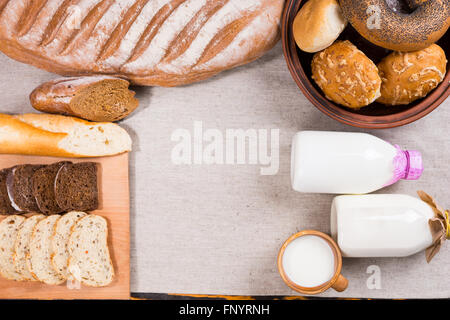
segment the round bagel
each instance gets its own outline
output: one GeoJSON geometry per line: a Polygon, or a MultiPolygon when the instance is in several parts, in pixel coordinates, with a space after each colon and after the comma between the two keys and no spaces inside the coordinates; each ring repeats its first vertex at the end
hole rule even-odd
{"type": "Polygon", "coordinates": [[[438,41],[448,30],[450,23],[450,0],[405,0],[412,12],[408,13],[396,12],[391,8],[386,0],[340,0],[343,15],[362,36],[376,45],[392,50],[401,51],[415,51],[423,49],[438,41]]]}

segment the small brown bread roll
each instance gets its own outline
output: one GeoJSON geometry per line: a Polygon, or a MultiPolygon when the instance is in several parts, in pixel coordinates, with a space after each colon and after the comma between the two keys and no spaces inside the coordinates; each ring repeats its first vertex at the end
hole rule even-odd
{"type": "Polygon", "coordinates": [[[302,50],[308,52],[318,52],[330,46],[339,36],[346,26],[347,22],[343,16],[339,3],[335,0],[308,0],[298,13],[293,23],[293,34],[298,47],[302,50]]]}
{"type": "Polygon", "coordinates": [[[381,97],[376,101],[388,105],[405,105],[424,97],[442,82],[446,73],[446,65],[447,61],[445,53],[442,48],[435,44],[429,47],[418,51],[406,53],[402,52],[393,52],[382,60],[378,65],[379,70],[382,81],[381,92],[381,97]]]}
{"type": "Polygon", "coordinates": [[[350,41],[339,41],[334,44],[323,51],[314,55],[312,62],[312,77],[325,94],[327,98],[337,103],[350,108],[357,109],[369,105],[380,96],[381,79],[376,66],[364,53],[359,50],[350,41]]]}
{"type": "Polygon", "coordinates": [[[135,92],[128,90],[129,82],[123,79],[107,76],[95,76],[91,77],[85,77],[67,78],[59,79],[45,83],[35,89],[30,96],[30,100],[33,107],[37,110],[44,112],[75,116],[86,120],[108,122],[117,121],[123,119],[138,107],[139,101],[134,97],[135,92]]]}

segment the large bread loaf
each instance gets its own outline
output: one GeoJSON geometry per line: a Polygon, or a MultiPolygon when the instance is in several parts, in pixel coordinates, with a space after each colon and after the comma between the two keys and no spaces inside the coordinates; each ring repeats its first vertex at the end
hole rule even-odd
{"type": "Polygon", "coordinates": [[[99,73],[126,77],[135,84],[148,85],[175,86],[202,80],[225,70],[251,61],[259,57],[276,43],[279,35],[279,21],[285,0],[0,0],[0,50],[14,59],[63,75],[77,75],[99,73]]]}

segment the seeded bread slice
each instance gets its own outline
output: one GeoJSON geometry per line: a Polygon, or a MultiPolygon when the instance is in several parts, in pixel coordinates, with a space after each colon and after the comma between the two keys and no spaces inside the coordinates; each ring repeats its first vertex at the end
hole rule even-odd
{"type": "Polygon", "coordinates": [[[47,284],[56,285],[63,283],[66,280],[62,277],[53,269],[51,261],[52,251],[51,239],[57,222],[61,217],[58,215],[53,215],[45,218],[37,223],[33,230],[30,242],[30,250],[29,254],[30,270],[34,277],[47,284]]]}
{"type": "Polygon", "coordinates": [[[107,221],[101,216],[91,214],[80,219],[74,227],[69,239],[68,245],[69,257],[68,269],[75,279],[88,286],[99,287],[106,286],[112,282],[114,275],[114,270],[109,251],[107,241],[108,234],[107,221]]]}
{"type": "Polygon", "coordinates": [[[19,231],[22,225],[26,218],[22,216],[12,215],[5,218],[0,224],[0,274],[7,279],[12,280],[22,280],[21,274],[17,273],[13,262],[14,260],[14,247],[16,238],[19,231]]]}
{"type": "Polygon", "coordinates": [[[14,264],[16,272],[21,275],[23,280],[36,281],[36,280],[31,273],[28,258],[29,257],[30,241],[33,230],[36,224],[40,221],[46,217],[41,214],[37,214],[26,219],[18,232],[14,247],[14,264]]]}
{"type": "Polygon", "coordinates": [[[17,211],[24,212],[35,212],[39,210],[35,198],[33,194],[33,190],[32,177],[36,171],[45,166],[39,165],[30,165],[19,165],[14,167],[8,172],[7,179],[7,189],[10,201],[12,205],[17,211]]]}
{"type": "Polygon", "coordinates": [[[52,240],[52,246],[53,250],[52,263],[54,269],[59,273],[62,278],[68,279],[69,275],[70,275],[67,270],[69,255],[67,246],[72,229],[79,219],[80,219],[88,214],[81,212],[73,211],[68,213],[61,217],[56,224],[54,234],[52,240]]]}
{"type": "Polygon", "coordinates": [[[63,211],[58,205],[56,201],[55,194],[55,182],[56,176],[59,170],[63,165],[72,163],[67,161],[62,161],[44,167],[37,170],[32,177],[32,181],[33,193],[35,200],[40,212],[47,215],[56,214],[63,212],[63,211]]]}
{"type": "Polygon", "coordinates": [[[13,208],[10,200],[8,195],[6,181],[7,176],[8,172],[11,169],[2,169],[4,170],[0,170],[0,214],[6,215],[15,214],[18,212],[13,208]]]}
{"type": "Polygon", "coordinates": [[[84,163],[66,164],[61,167],[56,177],[55,184],[55,196],[59,207],[65,211],[82,211],[82,212],[94,210],[98,208],[98,197],[97,174],[97,164],[93,162],[82,162],[84,163]]]}

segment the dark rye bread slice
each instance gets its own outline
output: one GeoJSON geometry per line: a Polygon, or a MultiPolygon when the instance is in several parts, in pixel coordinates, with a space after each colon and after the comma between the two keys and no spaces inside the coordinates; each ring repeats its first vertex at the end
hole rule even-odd
{"type": "Polygon", "coordinates": [[[24,165],[19,165],[14,167],[8,172],[7,177],[7,189],[10,201],[12,205],[17,211],[24,212],[35,212],[39,211],[35,198],[33,194],[33,189],[32,178],[35,172],[45,166],[41,165],[31,165],[28,164],[24,165]]]}
{"type": "Polygon", "coordinates": [[[17,212],[12,206],[11,202],[8,195],[6,181],[7,176],[9,169],[10,168],[6,169],[0,170],[0,214],[5,215],[9,215],[16,214],[17,212]]]}
{"type": "Polygon", "coordinates": [[[97,174],[97,164],[93,162],[82,162],[84,163],[66,164],[61,167],[56,177],[55,184],[55,195],[58,206],[64,211],[91,211],[98,208],[98,197],[97,174]]]}
{"type": "Polygon", "coordinates": [[[61,167],[66,164],[72,164],[68,161],[61,161],[41,168],[35,172],[32,179],[33,189],[33,194],[40,212],[46,215],[57,214],[64,212],[58,205],[56,201],[55,192],[55,182],[57,174],[61,167]]]}

